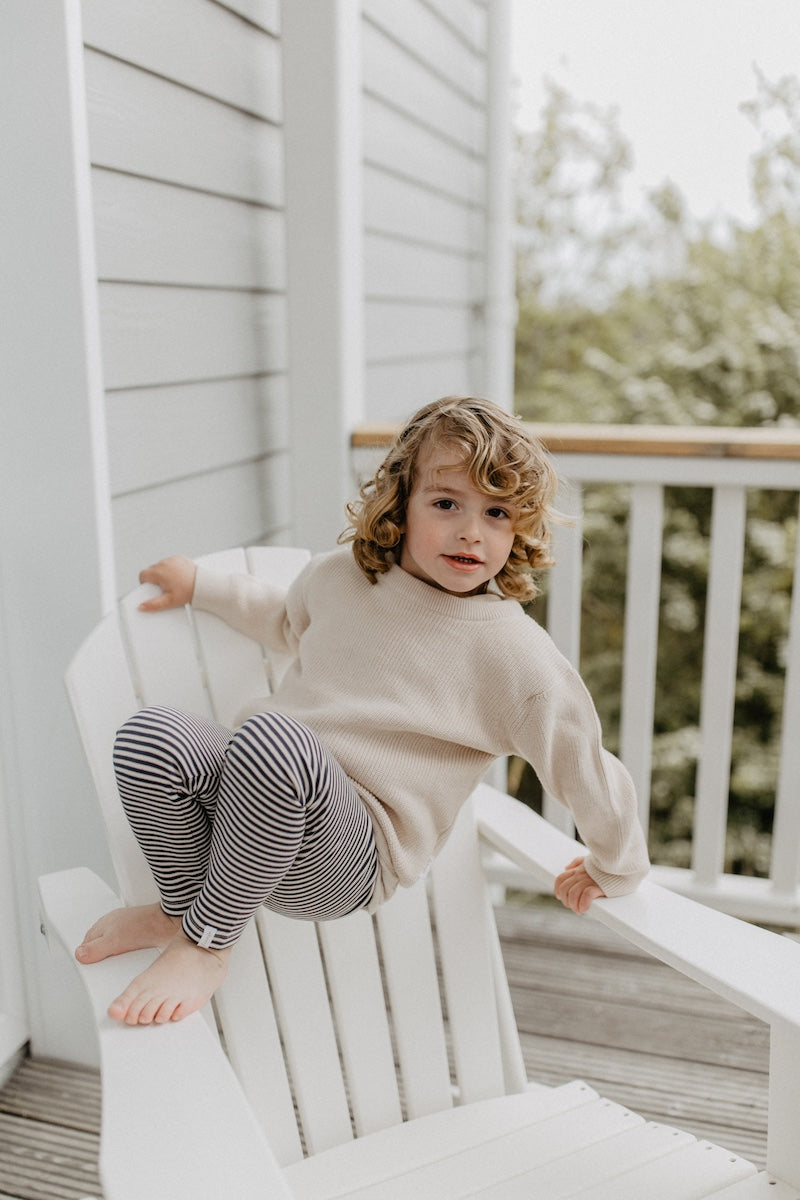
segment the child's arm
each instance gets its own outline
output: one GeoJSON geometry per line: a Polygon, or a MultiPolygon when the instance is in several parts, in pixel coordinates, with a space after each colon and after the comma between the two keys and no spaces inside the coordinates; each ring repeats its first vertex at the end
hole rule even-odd
{"type": "Polygon", "coordinates": [[[156,612],[191,603],[195,585],[196,567],[193,561],[183,556],[175,556],[160,561],[142,570],[139,577],[139,583],[153,583],[161,588],[161,595],[152,598],[141,603],[138,608],[144,612],[156,612]]]}
{"type": "Polygon", "coordinates": [[[583,857],[578,857],[571,861],[555,881],[554,893],[564,906],[581,915],[587,912],[593,900],[605,897],[605,893],[588,873],[583,865],[583,857]]]}
{"type": "Polygon", "coordinates": [[[517,728],[511,731],[511,749],[531,764],[545,792],[560,801],[570,811],[586,849],[586,856],[566,866],[558,878],[556,896],[569,908],[584,914],[596,898],[621,896],[633,891],[650,870],[646,840],[638,815],[636,794],[631,776],[619,759],[604,749],[598,716],[589,692],[577,672],[557,650],[545,632],[537,628],[537,639],[533,647],[539,654],[532,680],[540,680],[538,689],[517,710],[517,728]]]}
{"type": "Polygon", "coordinates": [[[153,583],[161,589],[161,594],[142,602],[138,610],[145,612],[158,612],[195,603],[202,609],[212,612],[245,635],[284,653],[294,653],[296,640],[286,621],[286,589],[272,586],[252,576],[205,570],[199,574],[196,564],[186,556],[175,556],[160,561],[142,570],[139,577],[140,583],[153,583]]]}

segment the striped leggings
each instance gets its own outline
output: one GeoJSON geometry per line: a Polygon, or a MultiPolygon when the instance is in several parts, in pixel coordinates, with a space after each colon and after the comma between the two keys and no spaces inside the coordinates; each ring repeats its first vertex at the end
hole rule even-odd
{"type": "Polygon", "coordinates": [[[309,920],[337,918],[367,904],[373,891],[377,872],[377,857],[370,816],[348,777],[312,731],[291,718],[276,712],[262,712],[249,719],[235,733],[201,717],[162,707],[141,709],[121,727],[114,745],[114,767],[123,808],[157,884],[164,912],[181,918],[185,935],[206,949],[231,946],[261,904],[286,915],[309,920]]]}

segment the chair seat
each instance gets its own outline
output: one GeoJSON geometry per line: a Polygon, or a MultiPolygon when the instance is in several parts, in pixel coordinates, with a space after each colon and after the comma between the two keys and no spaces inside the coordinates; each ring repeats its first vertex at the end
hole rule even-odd
{"type": "Polygon", "coordinates": [[[405,1200],[554,1200],[576,1196],[602,1200],[686,1200],[712,1195],[744,1181],[756,1182],[756,1169],[748,1161],[674,1128],[649,1122],[617,1104],[602,1098],[582,1081],[553,1088],[538,1087],[521,1094],[484,1101],[418,1119],[351,1142],[287,1168],[286,1176],[296,1200],[405,1200]]]}

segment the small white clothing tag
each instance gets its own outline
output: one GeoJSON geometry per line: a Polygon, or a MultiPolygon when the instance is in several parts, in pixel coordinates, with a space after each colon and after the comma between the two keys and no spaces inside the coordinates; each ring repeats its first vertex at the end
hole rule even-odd
{"type": "Polygon", "coordinates": [[[205,926],[201,937],[198,942],[198,946],[204,949],[209,949],[212,945],[217,932],[216,927],[205,926]]]}

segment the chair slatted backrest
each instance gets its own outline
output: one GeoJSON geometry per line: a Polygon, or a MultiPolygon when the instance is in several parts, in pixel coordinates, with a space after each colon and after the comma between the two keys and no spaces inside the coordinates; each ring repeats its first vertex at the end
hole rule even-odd
{"type": "MultiPolygon", "coordinates": [[[[373,916],[360,912],[335,922],[297,922],[262,909],[246,931],[231,959],[229,974],[214,1002],[227,1054],[277,1156],[283,1164],[392,1124],[465,1102],[524,1088],[525,1075],[481,862],[473,812],[468,804],[427,879],[399,892],[373,916]]],[[[119,614],[111,614],[80,649],[68,672],[68,689],[96,784],[123,897],[129,904],[152,898],[154,891],[146,866],[122,815],[110,766],[114,732],[127,716],[144,704],[165,704],[207,714],[229,725],[250,696],[267,694],[287,665],[209,614],[179,609],[156,615],[139,613],[138,605],[153,589],[139,588],[121,601],[119,614]]],[[[209,556],[202,563],[227,571],[244,571],[286,587],[308,559],[305,551],[256,547],[209,556]]]]}
{"type": "Polygon", "coordinates": [[[112,764],[112,748],[117,729],[140,705],[131,675],[130,664],[122,637],[120,618],[115,611],[106,616],[85,641],[71,664],[66,676],[67,691],[95,786],[112,860],[123,897],[131,904],[151,902],[157,894],[149,869],[130,830],[120,804],[112,764]]]}

